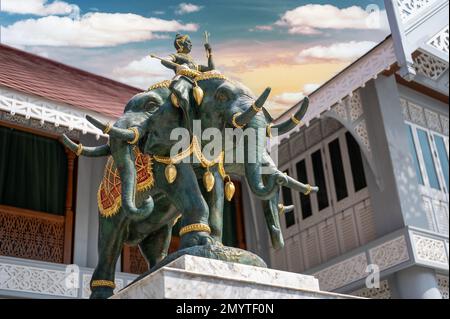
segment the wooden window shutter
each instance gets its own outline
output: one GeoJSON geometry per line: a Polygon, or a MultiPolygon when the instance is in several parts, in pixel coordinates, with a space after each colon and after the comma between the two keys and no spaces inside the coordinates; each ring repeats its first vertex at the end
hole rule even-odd
{"type": "Polygon", "coordinates": [[[288,270],[292,272],[296,272],[298,273],[302,271],[303,270],[301,257],[300,256],[300,243],[298,239],[296,238],[299,236],[294,236],[286,241],[286,248],[285,246],[287,256],[288,270]]]}
{"type": "Polygon", "coordinates": [[[303,252],[303,259],[305,263],[305,269],[308,269],[317,265],[321,263],[319,243],[318,242],[318,237],[316,227],[313,227],[301,233],[302,244],[303,252]]]}
{"type": "Polygon", "coordinates": [[[449,222],[448,207],[446,203],[444,202],[434,201],[434,207],[436,220],[438,228],[438,229],[440,233],[448,236],[449,232],[449,222]]]}
{"type": "Polygon", "coordinates": [[[366,199],[366,200],[360,203],[355,206],[355,213],[359,236],[360,244],[363,245],[376,238],[374,217],[373,216],[373,210],[370,201],[370,199],[366,199]]]}
{"type": "Polygon", "coordinates": [[[329,260],[335,256],[339,255],[339,249],[337,232],[335,223],[334,219],[328,219],[318,225],[318,229],[320,241],[320,246],[321,254],[323,261],[329,260]]]}
{"type": "Polygon", "coordinates": [[[341,214],[337,215],[336,219],[338,228],[338,232],[340,245],[343,253],[348,251],[359,246],[356,229],[356,225],[355,220],[353,214],[353,210],[354,209],[350,208],[346,210],[341,214]]]}

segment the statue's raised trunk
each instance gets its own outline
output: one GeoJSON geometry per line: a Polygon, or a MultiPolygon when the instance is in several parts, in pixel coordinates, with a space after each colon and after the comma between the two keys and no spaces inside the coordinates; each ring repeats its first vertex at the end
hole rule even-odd
{"type": "MultiPolygon", "coordinates": [[[[265,134],[258,134],[258,129],[265,126],[265,120],[262,114],[257,114],[247,126],[246,129],[251,129],[255,130],[256,141],[249,141],[247,138],[244,142],[245,156],[245,172],[250,188],[255,195],[261,199],[267,200],[273,197],[275,193],[279,190],[279,186],[287,183],[287,177],[276,169],[270,173],[263,171],[263,164],[268,162],[266,151],[266,138],[265,134]],[[268,173],[264,179],[263,178],[263,173],[268,173]]],[[[270,169],[270,166],[265,166],[265,168],[270,169]]]]}

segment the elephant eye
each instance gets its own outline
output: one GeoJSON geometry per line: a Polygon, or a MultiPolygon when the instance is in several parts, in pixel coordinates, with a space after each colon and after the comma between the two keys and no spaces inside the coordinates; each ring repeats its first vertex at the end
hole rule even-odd
{"type": "Polygon", "coordinates": [[[216,94],[216,100],[220,102],[224,102],[228,100],[228,96],[224,93],[222,92],[220,92],[216,94]]]}
{"type": "Polygon", "coordinates": [[[159,106],[156,102],[152,101],[151,101],[147,103],[145,107],[147,112],[152,112],[156,110],[159,106]]]}

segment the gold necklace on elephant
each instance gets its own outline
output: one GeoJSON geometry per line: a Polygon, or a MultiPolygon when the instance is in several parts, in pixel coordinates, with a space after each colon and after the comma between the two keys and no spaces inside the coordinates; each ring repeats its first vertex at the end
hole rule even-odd
{"type": "Polygon", "coordinates": [[[235,193],[235,188],[234,184],[231,180],[230,176],[226,174],[223,164],[224,156],[223,150],[215,160],[208,160],[203,154],[199,143],[195,135],[191,143],[187,149],[182,151],[176,155],[171,157],[160,156],[154,155],[153,157],[156,161],[167,165],[165,169],[165,176],[168,183],[170,184],[174,182],[177,176],[177,170],[175,165],[187,157],[193,154],[200,161],[201,165],[207,169],[203,176],[203,183],[207,191],[209,192],[214,188],[215,179],[209,168],[217,164],[219,173],[224,181],[227,180],[225,187],[225,195],[227,200],[230,201],[235,193]]]}

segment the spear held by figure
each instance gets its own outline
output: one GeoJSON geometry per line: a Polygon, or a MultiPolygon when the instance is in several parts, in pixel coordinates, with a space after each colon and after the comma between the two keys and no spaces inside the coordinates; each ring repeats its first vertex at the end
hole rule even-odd
{"type": "Polygon", "coordinates": [[[149,54],[150,57],[153,58],[160,60],[170,65],[175,69],[178,69],[176,68],[181,67],[181,65],[172,61],[162,58],[153,54],[149,54]]]}
{"type": "Polygon", "coordinates": [[[204,45],[206,53],[206,56],[208,61],[211,55],[211,48],[209,42],[209,37],[210,35],[208,31],[204,31],[204,45]]]}

